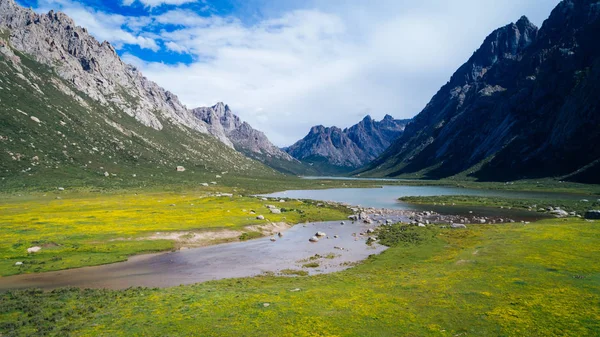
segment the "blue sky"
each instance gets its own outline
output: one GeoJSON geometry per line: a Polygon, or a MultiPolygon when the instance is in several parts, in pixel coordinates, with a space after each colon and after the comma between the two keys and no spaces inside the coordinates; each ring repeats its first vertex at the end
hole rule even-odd
{"type": "Polygon", "coordinates": [[[136,65],[147,77],[176,94],[189,107],[206,106],[222,101],[230,105],[233,111],[256,128],[265,132],[276,145],[286,146],[303,137],[313,125],[319,124],[346,127],[357,122],[367,114],[379,119],[387,113],[397,118],[409,118],[418,113],[458,67],[468,59],[487,35],[497,28],[518,20],[521,15],[526,15],[539,27],[559,0],[410,0],[81,0],[15,0],[42,13],[52,9],[65,12],[100,41],[107,40],[114,45],[124,61],[136,65]]]}

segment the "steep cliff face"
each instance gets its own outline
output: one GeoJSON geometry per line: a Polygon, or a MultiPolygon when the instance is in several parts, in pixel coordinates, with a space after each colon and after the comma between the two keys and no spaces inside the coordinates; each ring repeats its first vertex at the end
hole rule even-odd
{"type": "Polygon", "coordinates": [[[364,174],[394,176],[404,175],[431,178],[441,178],[464,173],[483,180],[509,180],[525,178],[554,177],[590,182],[599,182],[600,176],[599,166],[600,148],[596,145],[600,139],[600,107],[600,47],[595,41],[599,27],[599,1],[583,0],[565,0],[558,5],[539,30],[525,17],[493,32],[473,55],[450,79],[415,118],[402,135],[382,156],[369,165],[364,174]]]}
{"type": "Polygon", "coordinates": [[[62,176],[66,181],[83,183],[93,180],[130,182],[151,180],[214,179],[215,174],[227,171],[239,175],[278,176],[273,170],[238,153],[222,129],[198,119],[180,103],[177,97],[143,77],[137,70],[121,61],[112,46],[106,42],[100,44],[86,33],[84,28],[76,27],[71,19],[60,13],[37,14],[18,6],[11,0],[0,0],[0,174],[2,183],[23,182],[42,186],[53,177],[62,176]],[[186,173],[174,174],[176,166],[187,167],[186,173]]]}
{"type": "Polygon", "coordinates": [[[382,121],[374,121],[370,116],[366,116],[361,122],[347,129],[319,126],[312,127],[308,135],[293,145],[286,149],[289,154],[298,159],[315,167],[322,173],[346,173],[354,170],[366,164],[382,153],[403,131],[409,120],[396,120],[387,114],[382,121]]]}

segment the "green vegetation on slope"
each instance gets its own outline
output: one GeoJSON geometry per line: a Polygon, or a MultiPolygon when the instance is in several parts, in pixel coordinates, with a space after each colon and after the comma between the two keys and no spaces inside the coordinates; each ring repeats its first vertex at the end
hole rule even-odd
{"type": "Polygon", "coordinates": [[[48,195],[5,198],[0,206],[0,276],[24,273],[39,272],[123,261],[130,255],[174,249],[176,244],[175,240],[155,236],[156,231],[164,234],[175,233],[184,241],[190,235],[227,230],[240,232],[229,236],[203,239],[190,245],[204,245],[225,240],[232,240],[254,238],[260,235],[257,228],[245,228],[249,226],[266,226],[272,223],[285,222],[291,225],[307,221],[344,219],[350,212],[344,207],[330,206],[318,207],[312,202],[295,201],[277,202],[276,206],[282,209],[282,214],[272,214],[265,206],[265,201],[249,197],[211,197],[200,191],[189,191],[185,194],[170,192],[137,194],[53,193],[48,195]],[[28,254],[27,249],[36,246],[43,248],[40,252],[28,254]],[[265,220],[256,219],[257,215],[265,215],[265,220]]]}
{"type": "MultiPolygon", "coordinates": [[[[59,77],[52,68],[37,63],[24,54],[14,51],[20,61],[15,63],[0,53],[0,190],[10,190],[63,186],[142,187],[150,185],[187,184],[213,181],[216,175],[231,175],[246,177],[275,179],[283,175],[229,148],[212,136],[177,125],[162,117],[163,129],[159,131],[144,125],[110,103],[103,105],[93,100],[59,77]],[[176,166],[185,166],[186,172],[176,172],[176,166]]],[[[133,100],[129,103],[134,106],[137,102],[133,100]]]]}
{"type": "Polygon", "coordinates": [[[264,336],[588,336],[600,335],[600,266],[596,263],[600,258],[600,223],[577,220],[549,220],[528,225],[470,226],[468,230],[447,230],[411,228],[421,239],[418,244],[398,240],[393,247],[356,267],[339,273],[306,277],[262,277],[216,281],[197,285],[160,289],[139,288],[122,291],[63,289],[47,292],[32,290],[6,292],[0,296],[0,330],[5,336],[54,334],[61,335],[200,335],[223,336],[241,335],[264,336]]]}
{"type": "Polygon", "coordinates": [[[587,210],[600,208],[600,199],[583,199],[578,200],[558,199],[520,199],[491,197],[469,196],[413,196],[409,197],[402,197],[398,199],[403,202],[415,204],[433,205],[478,206],[501,208],[515,208],[546,213],[555,208],[559,208],[568,212],[574,212],[582,216],[587,210]]]}

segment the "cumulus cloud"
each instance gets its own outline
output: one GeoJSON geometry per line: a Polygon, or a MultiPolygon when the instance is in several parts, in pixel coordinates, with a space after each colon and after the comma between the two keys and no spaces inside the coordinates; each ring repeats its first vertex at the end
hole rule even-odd
{"type": "Polygon", "coordinates": [[[89,32],[101,41],[106,40],[110,42],[118,49],[125,45],[136,45],[143,49],[149,49],[157,52],[160,48],[155,39],[146,34],[134,34],[127,30],[123,29],[124,26],[135,25],[141,26],[145,18],[133,18],[117,14],[108,14],[69,0],[39,0],[37,11],[46,12],[52,9],[63,11],[68,15],[80,26],[87,28],[89,32]]]}

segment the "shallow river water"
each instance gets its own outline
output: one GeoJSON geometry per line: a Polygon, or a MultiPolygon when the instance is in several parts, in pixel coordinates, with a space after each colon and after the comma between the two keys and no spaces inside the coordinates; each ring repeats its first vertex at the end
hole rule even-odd
{"type": "MultiPolygon", "coordinates": [[[[363,260],[370,255],[382,252],[386,248],[380,245],[366,245],[366,238],[357,234],[375,226],[358,223],[335,221],[303,224],[297,225],[284,232],[281,238],[275,236],[276,241],[272,242],[270,237],[248,241],[223,244],[200,248],[186,249],[170,253],[136,256],[125,262],[93,267],[89,267],[53,272],[20,275],[0,278],[0,290],[27,288],[51,289],[68,286],[87,288],[99,288],[122,289],[135,286],[156,287],[167,287],[221,279],[253,276],[268,272],[277,273],[283,269],[304,270],[312,274],[343,270],[353,263],[363,260]],[[336,255],[334,259],[323,258],[316,260],[321,265],[316,268],[303,268],[304,260],[316,254],[323,256],[332,253],[336,255]],[[309,238],[318,231],[324,232],[328,235],[316,243],[309,242],[309,238]]],[[[397,221],[403,219],[396,216],[397,221]]]]}

